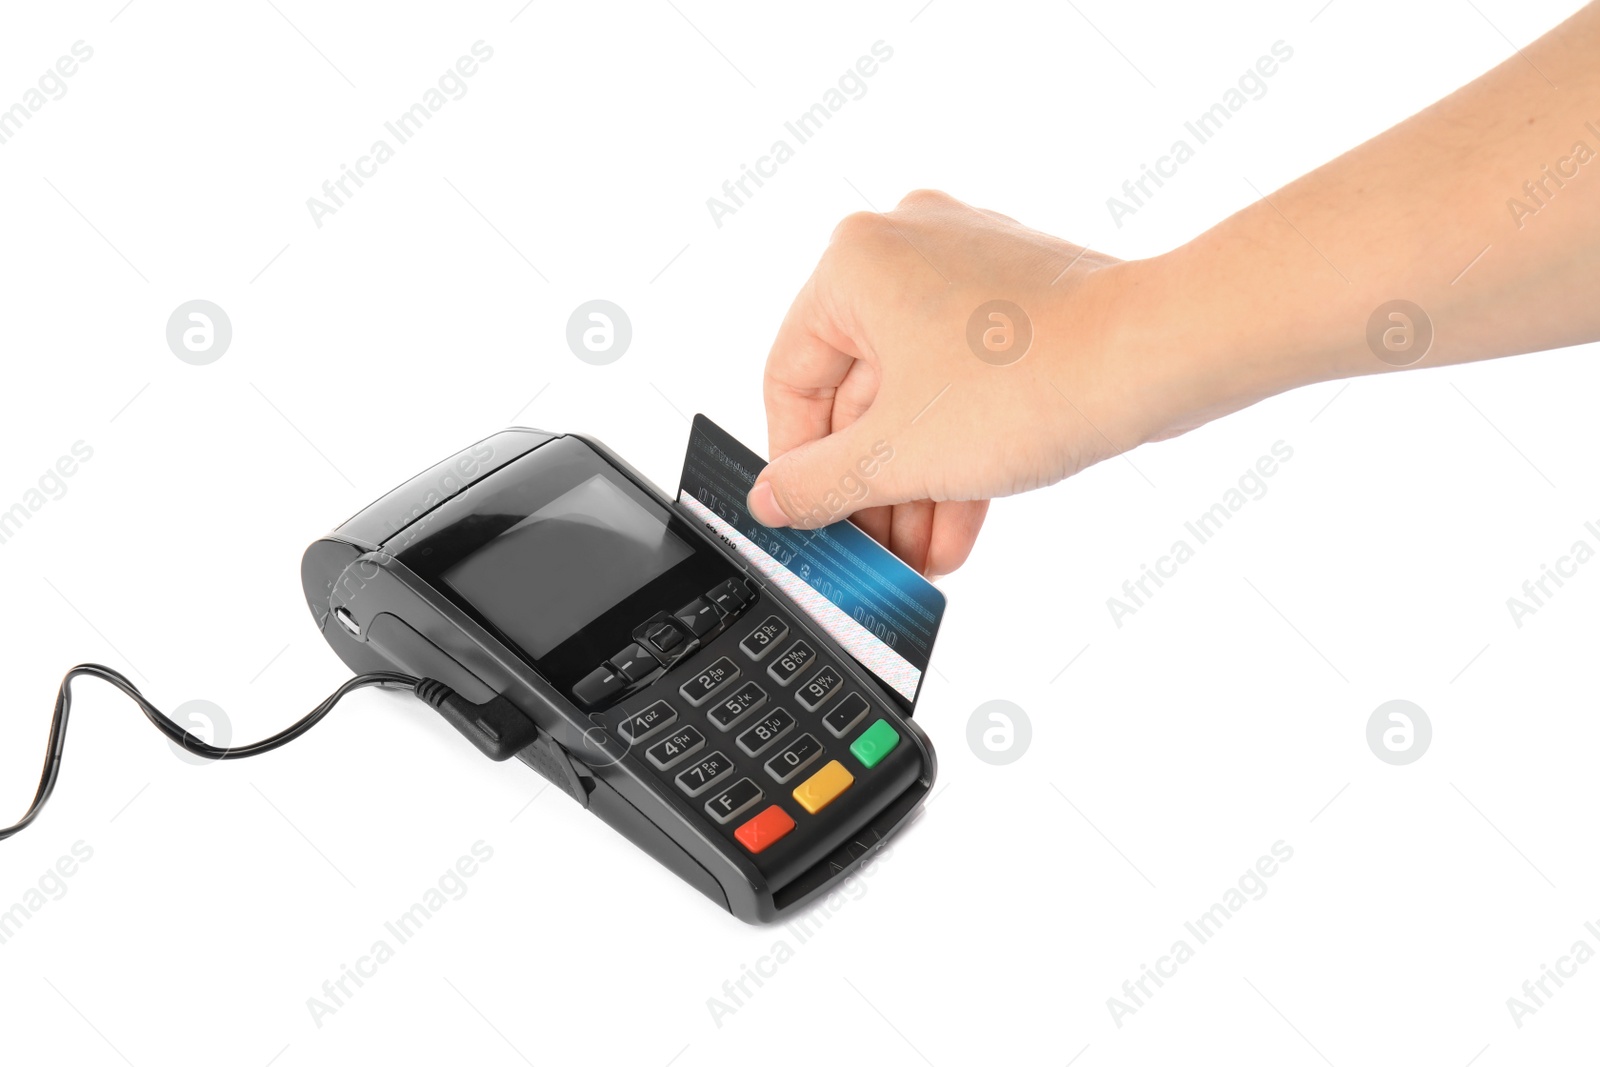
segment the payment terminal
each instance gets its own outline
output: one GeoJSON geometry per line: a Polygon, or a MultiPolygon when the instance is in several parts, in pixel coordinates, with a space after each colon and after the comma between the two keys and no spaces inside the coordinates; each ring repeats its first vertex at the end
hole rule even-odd
{"type": "Polygon", "coordinates": [[[698,509],[668,498],[606,447],[584,437],[513,428],[494,435],[406,482],[309,547],[302,565],[304,592],[321,633],[344,662],[357,673],[397,671],[431,681],[465,699],[434,705],[485,754],[497,761],[515,756],[730,913],[752,924],[783,918],[851,872],[919,808],[936,775],[933,747],[909,716],[908,701],[867,670],[763,568],[754,567],[698,509]]]}

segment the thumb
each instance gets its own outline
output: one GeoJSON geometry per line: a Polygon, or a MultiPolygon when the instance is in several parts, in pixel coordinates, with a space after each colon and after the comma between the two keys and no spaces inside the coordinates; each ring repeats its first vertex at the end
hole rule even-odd
{"type": "Polygon", "coordinates": [[[904,485],[904,468],[896,466],[893,444],[860,420],[839,431],[797,447],[773,460],[759,475],[748,496],[746,505],[754,518],[766,526],[811,529],[837,522],[864,508],[909,501],[924,495],[904,485]]]}

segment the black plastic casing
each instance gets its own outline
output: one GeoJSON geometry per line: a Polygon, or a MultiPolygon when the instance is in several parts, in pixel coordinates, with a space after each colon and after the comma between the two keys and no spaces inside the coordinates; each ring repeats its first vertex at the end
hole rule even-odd
{"type": "MultiPolygon", "coordinates": [[[[414,477],[311,545],[303,557],[301,582],[318,629],[345,664],[356,673],[393,670],[442,682],[473,703],[483,704],[501,697],[534,724],[536,739],[512,751],[503,741],[529,736],[520,723],[451,721],[491,759],[514,755],[734,916],[749,923],[775,922],[795,912],[845,878],[915,814],[930,791],[937,767],[927,735],[900,711],[888,691],[791,602],[684,509],[603,445],[572,434],[636,487],[684,521],[673,528],[720,554],[767,606],[784,608],[795,636],[804,637],[901,733],[910,754],[897,757],[896,791],[851,819],[851,806],[835,803],[824,853],[804,867],[770,878],[761,868],[773,866],[747,854],[681,798],[608,728],[622,712],[590,714],[549,681],[531,662],[400,559],[410,549],[439,533],[438,509],[562,435],[520,428],[499,432],[414,477]]],[[[682,679],[669,670],[672,687],[682,679]]]]}

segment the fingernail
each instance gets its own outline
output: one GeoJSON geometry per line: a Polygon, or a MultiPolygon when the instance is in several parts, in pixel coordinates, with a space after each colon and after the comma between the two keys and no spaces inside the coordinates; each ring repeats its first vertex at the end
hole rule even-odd
{"type": "Polygon", "coordinates": [[[759,522],[768,527],[786,527],[790,525],[788,517],[778,505],[775,494],[769,482],[761,479],[751,490],[747,498],[747,507],[753,517],[759,522]]]}

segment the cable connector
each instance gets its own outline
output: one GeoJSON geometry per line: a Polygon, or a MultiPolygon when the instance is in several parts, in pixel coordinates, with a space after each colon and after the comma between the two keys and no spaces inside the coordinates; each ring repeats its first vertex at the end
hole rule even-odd
{"type": "Polygon", "coordinates": [[[485,755],[496,761],[504,761],[538,739],[538,727],[518,707],[505,697],[499,695],[487,703],[477,704],[469,701],[445,684],[434,679],[423,679],[416,684],[415,692],[418,698],[437,711],[485,755]]]}

